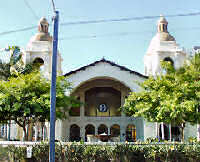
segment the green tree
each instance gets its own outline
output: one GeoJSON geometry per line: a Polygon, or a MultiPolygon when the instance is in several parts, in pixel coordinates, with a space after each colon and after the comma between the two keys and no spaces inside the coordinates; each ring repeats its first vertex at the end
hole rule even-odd
{"type": "Polygon", "coordinates": [[[10,64],[9,63],[5,63],[0,60],[0,80],[6,80],[11,76],[10,71],[10,64]]]}
{"type": "Polygon", "coordinates": [[[19,72],[20,73],[25,74],[25,73],[29,73],[34,70],[37,69],[37,64],[30,63],[25,65],[23,61],[22,60],[22,52],[21,52],[19,47],[17,46],[9,46],[7,50],[8,52],[9,50],[9,55],[8,53],[5,57],[9,58],[8,61],[2,61],[0,58],[0,80],[8,80],[9,77],[13,76],[17,76],[19,72]]]}
{"type": "MultiPolygon", "coordinates": [[[[27,74],[20,74],[16,77],[10,77],[7,81],[1,80],[0,83],[0,123],[4,123],[10,120],[14,120],[19,126],[23,128],[24,133],[26,141],[28,136],[26,133],[26,126],[32,122],[44,122],[45,120],[49,120],[50,116],[50,81],[44,78],[38,71],[27,74]]],[[[79,103],[72,97],[70,97],[65,94],[66,90],[70,90],[70,84],[62,77],[58,77],[57,81],[56,92],[56,115],[57,119],[62,119],[67,117],[67,112],[70,107],[76,107],[79,103]]]]}
{"type": "Polygon", "coordinates": [[[190,122],[191,124],[195,124],[200,121],[200,113],[198,110],[200,103],[200,54],[196,54],[189,62],[176,71],[170,62],[162,62],[162,65],[165,72],[163,74],[159,75],[153,77],[151,76],[146,80],[142,83],[138,83],[142,87],[142,91],[138,92],[132,92],[125,102],[124,109],[127,114],[132,116],[139,117],[143,117],[151,122],[156,122],[173,123],[182,127],[182,140],[184,136],[184,126],[186,122],[190,122]]]}

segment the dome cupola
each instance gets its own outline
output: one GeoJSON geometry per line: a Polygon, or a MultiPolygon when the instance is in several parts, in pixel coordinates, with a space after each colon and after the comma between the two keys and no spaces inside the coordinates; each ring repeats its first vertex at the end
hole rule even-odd
{"type": "Polygon", "coordinates": [[[162,15],[161,15],[159,20],[158,21],[158,26],[157,24],[158,28],[158,32],[164,32],[168,33],[168,28],[167,30],[168,24],[168,23],[164,16],[162,15]]]}
{"type": "Polygon", "coordinates": [[[52,37],[50,35],[48,31],[49,27],[49,24],[46,18],[44,17],[42,17],[39,22],[38,25],[38,33],[36,33],[36,34],[32,39],[31,41],[52,41],[52,37]]]}
{"type": "Polygon", "coordinates": [[[176,43],[175,39],[168,31],[168,22],[165,17],[161,15],[157,23],[157,32],[155,36],[152,39],[146,53],[144,57],[145,75],[156,75],[161,73],[162,72],[162,68],[160,62],[161,61],[168,61],[172,62],[175,68],[176,69],[177,69],[182,66],[186,57],[186,53],[183,48],[179,48],[181,47],[176,43]]]}

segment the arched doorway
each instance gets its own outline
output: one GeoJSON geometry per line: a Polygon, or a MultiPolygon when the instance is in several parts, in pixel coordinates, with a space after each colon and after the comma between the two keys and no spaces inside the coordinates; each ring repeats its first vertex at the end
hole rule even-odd
{"type": "Polygon", "coordinates": [[[98,127],[98,134],[104,134],[102,133],[108,134],[108,129],[106,125],[102,124],[98,127]]]}
{"type": "Polygon", "coordinates": [[[87,135],[95,135],[95,127],[93,125],[89,124],[85,127],[85,140],[87,143],[87,135]]]}
{"type": "Polygon", "coordinates": [[[126,131],[126,141],[131,142],[135,142],[136,140],[136,129],[135,125],[131,124],[127,126],[126,131]]]}
{"type": "Polygon", "coordinates": [[[75,124],[73,124],[72,126],[71,124],[70,131],[70,140],[71,142],[76,141],[76,142],[80,141],[81,137],[80,139],[80,127],[75,124]]]}
{"type": "Polygon", "coordinates": [[[120,135],[120,126],[116,124],[115,124],[110,128],[111,136],[114,137],[119,137],[120,135]]]}

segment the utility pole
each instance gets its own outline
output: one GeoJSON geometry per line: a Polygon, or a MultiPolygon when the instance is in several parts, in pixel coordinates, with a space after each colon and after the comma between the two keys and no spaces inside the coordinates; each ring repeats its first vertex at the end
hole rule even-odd
{"type": "Polygon", "coordinates": [[[51,80],[51,98],[50,117],[50,145],[49,158],[49,162],[55,162],[55,128],[56,110],[56,84],[57,66],[57,54],[58,36],[58,30],[59,12],[57,11],[55,11],[55,16],[53,18],[53,46],[52,63],[51,80]]]}

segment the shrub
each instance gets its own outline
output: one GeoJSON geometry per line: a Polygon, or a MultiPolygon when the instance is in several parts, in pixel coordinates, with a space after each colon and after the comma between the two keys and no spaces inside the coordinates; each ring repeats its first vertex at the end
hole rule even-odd
{"type": "MultiPolygon", "coordinates": [[[[138,161],[143,162],[166,162],[164,161],[171,162],[200,162],[200,144],[198,143],[189,144],[171,143],[160,144],[160,143],[154,144],[156,143],[125,144],[117,144],[113,145],[107,144],[91,145],[87,145],[83,143],[74,143],[63,145],[60,143],[56,143],[55,162],[111,162],[109,161],[116,162],[134,162],[138,161]]],[[[41,144],[33,146],[32,161],[37,162],[48,162],[49,150],[49,143],[43,143],[41,144]]],[[[2,149],[5,151],[0,151],[3,152],[9,151],[12,159],[17,160],[21,160],[26,159],[26,147],[20,147],[11,146],[2,149]]]]}

